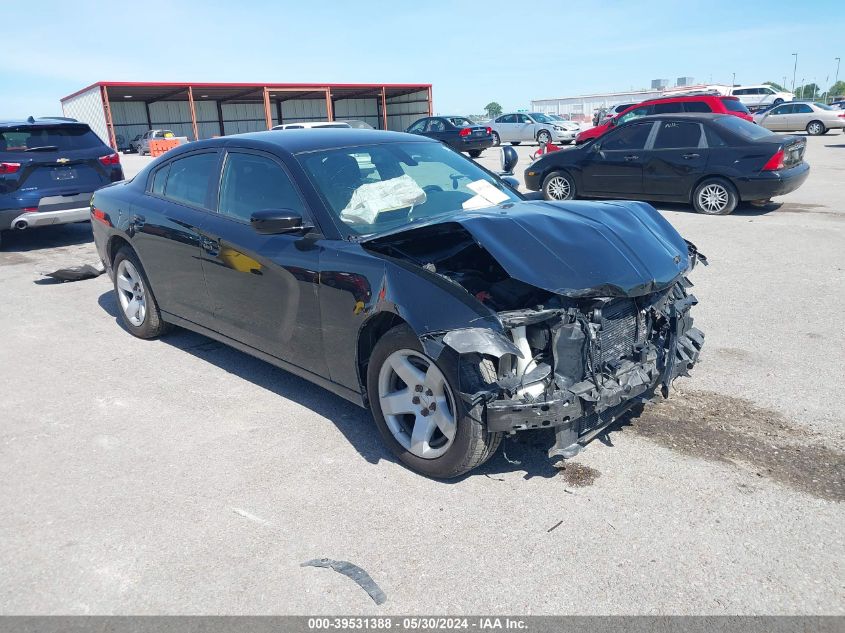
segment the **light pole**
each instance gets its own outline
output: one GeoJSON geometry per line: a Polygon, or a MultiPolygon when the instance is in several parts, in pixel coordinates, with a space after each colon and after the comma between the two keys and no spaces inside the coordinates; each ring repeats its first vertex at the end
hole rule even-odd
{"type": "Polygon", "coordinates": [[[797,52],[791,54],[795,57],[793,74],[792,87],[792,91],[794,95],[795,89],[795,82],[797,67],[797,62],[798,54],[797,52]]]}
{"type": "Polygon", "coordinates": [[[805,81],[803,77],[800,85],[801,91],[801,95],[799,98],[799,99],[803,99],[804,95],[805,85],[805,81]]]}
{"type": "Polygon", "coordinates": [[[734,89],[732,88],[736,85],[735,82],[735,73],[736,72],[732,73],[732,81],[731,88],[734,89]]]}
{"type": "Polygon", "coordinates": [[[835,60],[837,63],[835,77],[834,84],[838,83],[838,75],[839,71],[840,57],[836,57],[835,60]]]}

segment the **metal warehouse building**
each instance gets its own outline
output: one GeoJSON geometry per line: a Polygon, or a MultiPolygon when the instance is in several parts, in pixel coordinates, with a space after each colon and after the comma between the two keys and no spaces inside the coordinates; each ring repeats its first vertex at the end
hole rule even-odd
{"type": "Polygon", "coordinates": [[[155,128],[171,129],[177,136],[185,136],[192,140],[238,133],[267,130],[280,123],[345,119],[363,120],[378,129],[403,130],[419,117],[433,114],[431,84],[282,84],[98,82],[61,99],[64,115],[85,122],[105,141],[115,149],[126,147],[135,136],[155,128]]]}
{"type": "Polygon", "coordinates": [[[603,107],[610,107],[625,103],[635,103],[662,96],[669,96],[674,93],[701,90],[715,90],[728,95],[729,86],[720,84],[703,84],[699,85],[681,85],[665,89],[627,91],[545,99],[531,100],[531,111],[562,115],[568,115],[575,121],[589,121],[596,109],[603,107]]]}

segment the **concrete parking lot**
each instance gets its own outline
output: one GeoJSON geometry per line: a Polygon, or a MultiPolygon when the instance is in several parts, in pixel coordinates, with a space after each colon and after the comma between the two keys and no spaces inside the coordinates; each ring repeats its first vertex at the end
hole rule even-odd
{"type": "MultiPolygon", "coordinates": [[[[0,569],[0,613],[104,614],[513,613],[544,614],[845,614],[845,506],[845,392],[842,388],[845,359],[845,210],[842,206],[845,135],[808,138],[807,159],[813,170],[804,187],[763,209],[743,207],[728,217],[704,217],[681,205],[658,206],[665,216],[712,261],[709,267],[695,269],[696,323],[708,336],[702,360],[691,378],[679,380],[672,398],[619,425],[560,470],[544,457],[550,436],[521,434],[478,471],[448,483],[424,479],[399,466],[382,446],[370,414],[290,374],[198,335],[179,330],[157,342],[136,340],[120,327],[108,277],[73,283],[47,284],[39,273],[96,259],[87,224],[9,234],[0,251],[0,480],[0,569]],[[323,556],[364,567],[388,597],[379,607],[351,580],[330,570],[299,565],[323,556]]],[[[129,156],[121,158],[130,176],[151,159],[129,156]]],[[[519,176],[537,148],[520,146],[519,176]]],[[[496,153],[488,150],[479,162],[496,169],[496,153]]]]}

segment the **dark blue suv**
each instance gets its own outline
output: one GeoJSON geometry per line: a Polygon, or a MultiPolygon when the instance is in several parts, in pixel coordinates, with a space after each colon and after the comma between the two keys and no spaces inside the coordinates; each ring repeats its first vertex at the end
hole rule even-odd
{"type": "Polygon", "coordinates": [[[118,155],[99,138],[86,124],[70,119],[46,118],[37,120],[31,117],[25,121],[0,121],[0,237],[4,230],[25,228],[90,220],[90,202],[93,192],[103,186],[124,178],[118,155]]]}

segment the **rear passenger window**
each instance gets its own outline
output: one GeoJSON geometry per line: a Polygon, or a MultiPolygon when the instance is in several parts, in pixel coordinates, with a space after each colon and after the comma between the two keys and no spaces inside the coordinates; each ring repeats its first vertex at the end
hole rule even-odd
{"type": "Polygon", "coordinates": [[[687,112],[693,112],[706,113],[713,112],[708,103],[703,102],[688,102],[684,104],[684,110],[687,112]]]}
{"type": "Polygon", "coordinates": [[[206,202],[209,184],[216,167],[218,159],[217,153],[202,153],[171,161],[164,194],[168,199],[202,207],[207,207],[206,202]]]}
{"type": "Polygon", "coordinates": [[[683,104],[680,102],[671,102],[669,103],[655,103],[653,106],[653,114],[666,114],[679,113],[683,111],[683,104]]]}
{"type": "Polygon", "coordinates": [[[669,121],[662,124],[655,141],[654,145],[654,149],[677,149],[696,148],[699,146],[701,138],[701,128],[698,123],[688,122],[669,121]]]}
{"type": "Polygon", "coordinates": [[[723,147],[727,146],[727,142],[715,131],[711,128],[705,126],[705,134],[708,147],[713,148],[719,147],[723,147]]]}
{"type": "Polygon", "coordinates": [[[227,157],[221,182],[218,209],[220,213],[248,222],[254,212],[264,210],[292,210],[305,215],[304,206],[298,193],[285,170],[273,160],[259,155],[231,152],[227,157]]]}
{"type": "Polygon", "coordinates": [[[153,178],[152,186],[150,191],[154,194],[163,196],[165,192],[165,187],[170,167],[169,163],[156,171],[153,178]]]}

